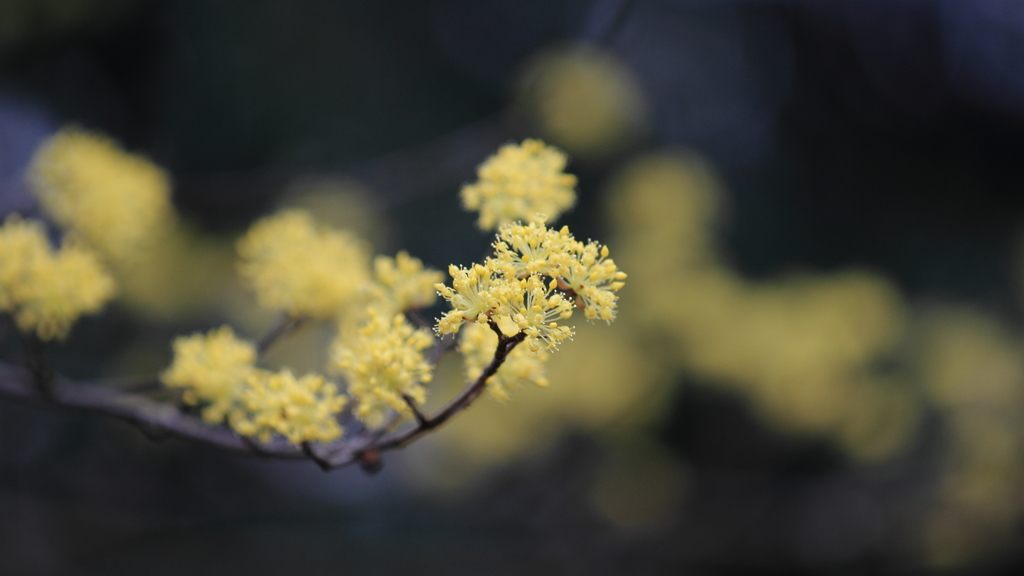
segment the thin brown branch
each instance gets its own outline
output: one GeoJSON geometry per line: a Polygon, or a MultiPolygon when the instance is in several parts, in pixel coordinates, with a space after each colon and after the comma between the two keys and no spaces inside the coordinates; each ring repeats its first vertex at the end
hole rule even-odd
{"type": "Polygon", "coordinates": [[[25,357],[25,366],[32,376],[32,383],[44,397],[52,397],[52,385],[54,378],[54,374],[46,361],[43,342],[32,333],[19,332],[25,357]]]}
{"type": "Polygon", "coordinates": [[[372,450],[383,451],[404,447],[425,434],[439,428],[457,414],[472,404],[482,393],[489,378],[494,375],[506,359],[508,354],[525,339],[525,333],[521,332],[511,337],[505,336],[493,321],[489,321],[489,325],[500,337],[492,360],[484,369],[478,378],[464,389],[433,417],[425,418],[415,426],[403,431],[398,431],[384,436],[379,441],[372,445],[372,450]]]}
{"type": "MultiPolygon", "coordinates": [[[[50,379],[49,394],[45,395],[37,389],[34,375],[25,369],[0,362],[0,394],[16,398],[35,401],[115,417],[151,432],[158,429],[173,436],[197,441],[235,453],[253,453],[252,448],[236,434],[224,427],[212,426],[198,418],[184,414],[173,406],[152,400],[143,396],[119,391],[99,385],[77,382],[55,375],[50,379]]],[[[306,457],[300,450],[286,441],[262,444],[261,451],[267,455],[279,458],[301,459],[306,457]]]]}
{"type": "Polygon", "coordinates": [[[427,419],[426,417],[412,398],[407,394],[403,394],[402,398],[413,413],[416,420],[419,425],[423,425],[427,419]]]}
{"type": "Polygon", "coordinates": [[[308,322],[308,318],[304,317],[297,317],[286,314],[282,314],[275,325],[258,341],[257,346],[258,353],[261,357],[266,355],[269,350],[279,341],[285,337],[297,331],[308,322]]]}
{"type": "Polygon", "coordinates": [[[171,436],[185,439],[234,453],[280,459],[310,459],[326,471],[357,463],[367,472],[374,473],[382,467],[381,452],[401,448],[443,425],[474,402],[482,393],[489,378],[495,374],[512,350],[526,338],[523,332],[507,338],[492,321],[491,326],[500,337],[493,358],[477,379],[465,388],[433,416],[428,417],[408,398],[418,421],[411,428],[388,432],[389,427],[364,433],[349,439],[318,445],[307,443],[296,446],[282,439],[264,442],[241,436],[224,426],[210,424],[195,416],[185,414],[172,405],[153,400],[143,395],[87,382],[77,382],[55,374],[47,368],[41,354],[31,361],[32,370],[0,362],[0,395],[114,417],[132,424],[151,437],[171,436]]]}

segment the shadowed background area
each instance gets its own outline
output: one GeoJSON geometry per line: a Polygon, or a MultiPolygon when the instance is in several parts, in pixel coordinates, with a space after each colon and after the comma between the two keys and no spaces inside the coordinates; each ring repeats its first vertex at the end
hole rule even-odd
{"type": "MultiPolygon", "coordinates": [[[[459,208],[458,191],[484,159],[504,143],[537,136],[567,151],[579,181],[577,206],[557,223],[607,243],[628,278],[615,324],[589,323],[551,359],[549,388],[523,387],[505,404],[486,398],[437,434],[385,458],[384,470],[372,478],[353,468],[324,474],[309,462],[268,462],[145,434],[121,422],[0,398],[0,572],[26,574],[462,574],[1013,573],[1024,564],[1021,523],[1024,512],[1024,243],[1024,6],[1011,0],[660,1],[646,0],[289,2],[105,0],[0,0],[0,214],[39,215],[24,174],[38,144],[68,123],[103,132],[169,170],[183,229],[126,280],[121,300],[77,324],[69,338],[48,350],[57,370],[74,378],[153,375],[168,366],[172,337],[229,323],[255,339],[274,321],[237,283],[233,242],[252,221],[283,206],[305,206],[326,223],[352,229],[385,255],[403,248],[437,269],[481,259],[490,241],[459,208]]],[[[312,326],[274,350],[269,365],[320,371],[331,328],[312,326]]],[[[439,365],[430,400],[438,404],[463,385],[462,366],[454,355],[439,365]]],[[[0,321],[0,359],[14,363],[23,358],[12,322],[0,321]]]]}

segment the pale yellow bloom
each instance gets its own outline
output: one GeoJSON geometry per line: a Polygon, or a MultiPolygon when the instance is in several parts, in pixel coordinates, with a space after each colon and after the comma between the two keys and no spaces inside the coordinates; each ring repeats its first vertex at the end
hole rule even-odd
{"type": "Polygon", "coordinates": [[[630,145],[644,132],[649,122],[647,105],[639,84],[626,65],[612,54],[594,46],[584,45],[568,47],[561,46],[545,51],[528,64],[519,80],[520,105],[535,116],[539,127],[548,138],[574,155],[592,158],[601,157],[630,145]]]}
{"type": "Polygon", "coordinates": [[[564,339],[573,337],[573,328],[559,325],[558,321],[570,318],[573,312],[573,306],[563,293],[556,290],[557,284],[554,279],[547,287],[537,275],[513,283],[517,289],[507,291],[502,299],[502,305],[498,310],[499,317],[508,316],[526,336],[523,345],[534,351],[546,350],[554,351],[564,339]]]}
{"type": "Polygon", "coordinates": [[[533,350],[554,350],[561,341],[572,336],[572,328],[558,324],[570,318],[574,307],[581,309],[589,319],[614,320],[617,303],[616,291],[623,287],[626,276],[609,257],[608,249],[595,242],[582,243],[574,239],[566,226],[557,231],[547,228],[540,214],[527,224],[507,224],[502,227],[494,244],[495,256],[467,269],[452,266],[449,271],[453,279],[452,287],[436,285],[440,295],[454,307],[437,322],[439,334],[456,333],[464,321],[483,323],[492,319],[509,338],[519,332],[526,333],[526,345],[533,350]]]}
{"type": "Polygon", "coordinates": [[[485,322],[490,313],[500,304],[495,294],[495,283],[506,283],[504,278],[498,277],[490,264],[494,261],[489,261],[488,266],[476,264],[467,269],[453,265],[449,266],[449,273],[453,279],[451,288],[440,283],[434,286],[440,295],[452,305],[453,309],[442,316],[437,325],[438,334],[457,333],[463,321],[478,321],[485,322]]]}
{"type": "Polygon", "coordinates": [[[15,215],[7,218],[0,230],[0,308],[12,314],[20,330],[35,333],[43,340],[65,337],[73,323],[83,314],[96,312],[113,297],[115,290],[114,282],[93,252],[73,241],[66,241],[60,250],[55,252],[51,249],[41,223],[26,221],[15,215]]]}
{"type": "Polygon", "coordinates": [[[287,210],[256,222],[238,244],[240,274],[254,289],[261,306],[282,310],[293,316],[306,316],[323,319],[336,317],[353,301],[369,278],[369,259],[368,248],[363,242],[347,232],[316,226],[310,215],[303,210],[287,210]]]}
{"type": "Polygon", "coordinates": [[[18,303],[16,294],[23,291],[25,286],[30,283],[31,268],[34,262],[49,257],[51,250],[44,230],[40,222],[23,220],[16,213],[6,218],[0,230],[0,310],[12,312],[18,303]]]}
{"type": "Polygon", "coordinates": [[[545,226],[545,216],[536,214],[528,224],[514,223],[506,224],[501,227],[494,245],[496,257],[499,261],[509,264],[515,271],[515,275],[521,277],[533,274],[538,274],[554,277],[562,276],[574,259],[571,252],[574,241],[567,227],[563,226],[561,230],[551,229],[545,226]]]}
{"type": "Polygon", "coordinates": [[[497,153],[486,160],[478,169],[478,182],[463,186],[461,193],[463,205],[467,209],[481,212],[477,225],[484,230],[491,230],[500,225],[518,220],[524,220],[539,212],[556,219],[561,213],[572,207],[575,202],[576,177],[563,171],[568,160],[564,153],[535,139],[526,139],[521,145],[509,144],[501,147],[497,153]]]}
{"type": "MultiPolygon", "coordinates": [[[[486,383],[491,396],[500,401],[507,401],[511,392],[523,384],[530,383],[545,388],[549,383],[544,366],[551,354],[545,350],[533,351],[524,345],[519,345],[510,352],[501,367],[486,383]]],[[[475,381],[493,358],[498,342],[497,336],[489,327],[479,324],[471,324],[462,331],[458,350],[463,354],[466,379],[469,383],[475,381]]]]}
{"type": "Polygon", "coordinates": [[[167,174],[144,157],[125,152],[108,138],[76,127],[62,129],[44,143],[36,153],[28,173],[29,182],[44,209],[61,226],[75,231],[91,246],[103,253],[108,259],[120,261],[133,258],[154,233],[173,219],[173,212],[170,201],[170,186],[167,174]]]}
{"type": "Polygon", "coordinates": [[[327,442],[340,438],[343,432],[337,420],[337,416],[347,402],[347,398],[339,392],[337,386],[318,374],[308,374],[297,379],[290,371],[272,372],[257,369],[249,372],[238,397],[238,405],[229,413],[229,425],[240,434],[257,437],[264,442],[268,441],[276,434],[284,437],[294,444],[305,442],[327,442]]]}
{"type": "Polygon", "coordinates": [[[428,330],[413,328],[401,313],[390,317],[372,308],[367,323],[354,334],[345,335],[337,340],[332,351],[332,366],[343,374],[348,382],[348,392],[355,402],[354,414],[370,427],[381,426],[389,409],[408,416],[410,411],[402,395],[406,395],[419,404],[425,402],[426,390],[424,385],[431,381],[433,368],[421,352],[433,344],[434,339],[428,330]]]}
{"type": "Polygon", "coordinates": [[[406,251],[400,251],[395,258],[384,256],[377,256],[374,260],[374,278],[383,299],[387,301],[394,312],[399,312],[431,306],[436,300],[436,290],[434,286],[444,278],[442,272],[424,267],[422,261],[410,256],[406,251]]]}
{"type": "Polygon", "coordinates": [[[601,319],[610,322],[615,318],[618,298],[616,292],[623,287],[626,274],[621,272],[609,256],[609,248],[592,241],[586,244],[575,242],[573,248],[574,257],[571,264],[565,267],[562,277],[565,283],[576,295],[577,306],[583,309],[585,316],[589,319],[601,319]]]}
{"type": "Polygon", "coordinates": [[[196,334],[176,338],[173,344],[174,356],[172,364],[161,376],[163,383],[170,387],[184,389],[183,399],[190,404],[207,404],[201,413],[204,419],[212,423],[219,423],[234,406],[246,381],[254,370],[257,353],[255,345],[248,341],[237,338],[230,326],[224,326],[219,329],[210,331],[205,334],[196,334]]]}

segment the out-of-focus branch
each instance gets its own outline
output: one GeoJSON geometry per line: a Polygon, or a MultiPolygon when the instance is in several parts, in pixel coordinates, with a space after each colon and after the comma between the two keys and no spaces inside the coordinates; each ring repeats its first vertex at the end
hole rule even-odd
{"type": "Polygon", "coordinates": [[[308,318],[304,317],[297,317],[286,314],[282,314],[275,325],[257,342],[257,350],[260,356],[264,356],[270,349],[275,344],[281,339],[292,334],[300,329],[308,322],[308,318]]]}
{"type": "Polygon", "coordinates": [[[477,379],[466,387],[435,415],[427,416],[415,407],[416,423],[409,428],[382,434],[377,431],[367,431],[353,438],[320,445],[306,443],[296,446],[284,440],[260,442],[241,436],[224,426],[210,424],[197,417],[183,413],[174,406],[153,400],[143,395],[88,382],[76,382],[53,373],[46,365],[39,349],[26,349],[31,370],[0,361],[0,395],[109,416],[131,423],[151,437],[175,436],[231,452],[269,458],[298,460],[310,459],[326,471],[357,463],[370,473],[380,469],[382,452],[402,448],[441,426],[470,405],[481,395],[489,378],[495,374],[512,350],[524,340],[526,334],[520,333],[511,337],[505,336],[492,321],[489,326],[498,334],[499,341],[493,358],[477,379]]]}
{"type": "MultiPolygon", "coordinates": [[[[38,390],[35,376],[28,370],[5,363],[0,363],[0,393],[7,396],[116,417],[151,431],[158,430],[179,437],[197,441],[233,452],[242,453],[254,453],[252,447],[227,428],[212,426],[196,417],[184,414],[173,406],[150,399],[144,396],[125,392],[99,385],[73,381],[53,374],[49,384],[48,393],[44,395],[38,390]]],[[[259,445],[262,454],[279,458],[303,458],[307,457],[297,448],[283,441],[259,445]]]]}

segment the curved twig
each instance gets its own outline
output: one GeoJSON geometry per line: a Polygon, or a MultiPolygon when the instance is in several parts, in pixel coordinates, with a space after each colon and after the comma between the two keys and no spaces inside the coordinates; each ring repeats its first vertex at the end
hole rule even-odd
{"type": "Polygon", "coordinates": [[[0,394],[11,397],[109,416],[131,423],[150,436],[157,432],[203,444],[230,452],[269,458],[297,460],[312,460],[325,471],[357,463],[365,470],[372,473],[381,469],[381,452],[402,448],[441,426],[467,407],[481,395],[489,378],[495,374],[512,350],[526,338],[523,332],[511,337],[505,336],[492,321],[490,326],[500,337],[493,358],[477,379],[466,387],[435,415],[428,417],[417,410],[417,423],[406,429],[383,434],[376,431],[367,431],[351,439],[316,445],[305,443],[297,446],[281,439],[268,442],[260,442],[241,436],[224,426],[210,424],[197,417],[183,413],[172,405],[153,400],[143,395],[92,383],[73,381],[50,371],[37,350],[29,351],[31,370],[0,361],[0,394]]]}

